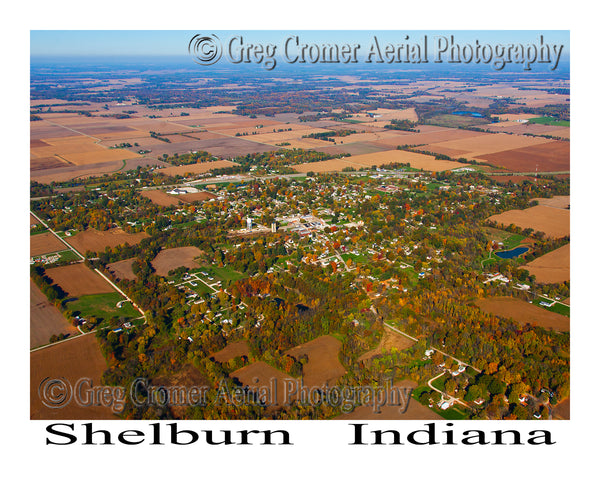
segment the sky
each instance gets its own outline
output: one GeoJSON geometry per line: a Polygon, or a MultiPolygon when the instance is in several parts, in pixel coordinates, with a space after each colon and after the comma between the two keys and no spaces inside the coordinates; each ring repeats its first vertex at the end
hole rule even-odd
{"type": "Polygon", "coordinates": [[[188,42],[195,34],[215,34],[224,42],[236,35],[242,35],[246,41],[281,45],[289,35],[299,34],[304,42],[356,43],[369,44],[374,34],[390,43],[402,42],[407,34],[411,40],[417,41],[427,34],[430,39],[437,35],[454,35],[457,43],[474,43],[476,39],[481,43],[500,44],[523,43],[537,43],[543,34],[545,43],[564,44],[563,54],[567,56],[569,52],[569,31],[561,30],[546,31],[542,30],[512,31],[508,30],[486,31],[465,30],[459,31],[412,31],[408,30],[386,31],[357,30],[353,31],[334,30],[322,31],[307,30],[301,31],[219,31],[157,30],[153,31],[137,30],[31,30],[30,35],[30,53],[32,57],[45,56],[115,56],[132,55],[155,56],[170,55],[187,55],[188,42]]]}

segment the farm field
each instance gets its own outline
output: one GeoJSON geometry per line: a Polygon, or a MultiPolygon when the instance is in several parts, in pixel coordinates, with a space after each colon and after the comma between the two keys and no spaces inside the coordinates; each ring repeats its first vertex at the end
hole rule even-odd
{"type": "Polygon", "coordinates": [[[161,190],[145,190],[140,193],[140,195],[151,200],[154,203],[160,206],[165,206],[165,207],[177,205],[182,201],[180,195],[176,196],[170,195],[161,190]]]}
{"type": "Polygon", "coordinates": [[[552,142],[554,141],[543,138],[502,134],[501,133],[495,134],[489,134],[479,135],[456,140],[431,143],[423,147],[422,150],[449,155],[450,156],[460,156],[470,160],[476,159],[485,155],[535,145],[552,142]],[[460,154],[452,155],[451,151],[461,152],[460,154]]]}
{"type": "Polygon", "coordinates": [[[310,171],[319,172],[340,171],[347,167],[352,167],[356,169],[365,168],[392,163],[409,163],[412,168],[422,169],[429,171],[443,171],[465,166],[457,162],[438,160],[431,156],[400,150],[390,150],[370,154],[351,156],[343,159],[327,160],[319,162],[307,163],[291,166],[298,172],[305,173],[310,171]]]}
{"type": "Polygon", "coordinates": [[[556,141],[552,140],[550,142],[513,149],[482,155],[475,156],[475,160],[481,160],[495,166],[518,172],[561,172],[570,170],[570,142],[556,141]]]}
{"type": "Polygon", "coordinates": [[[137,280],[137,276],[133,272],[132,268],[132,264],[136,258],[132,258],[108,264],[107,267],[111,273],[120,279],[125,279],[134,281],[137,280]]]}
{"type": "Polygon", "coordinates": [[[334,337],[326,335],[287,350],[286,354],[292,356],[298,360],[305,353],[308,357],[308,361],[303,368],[303,384],[309,387],[315,386],[318,387],[335,384],[339,378],[345,374],[345,370],[341,364],[338,357],[342,343],[334,337]]]}
{"type": "Polygon", "coordinates": [[[489,297],[476,300],[475,304],[487,313],[506,318],[512,319],[522,325],[529,324],[559,331],[565,332],[570,330],[570,321],[568,317],[547,310],[529,303],[523,300],[511,297],[489,297]]]}
{"type": "Polygon", "coordinates": [[[224,348],[213,355],[214,360],[218,362],[223,363],[238,357],[245,356],[249,356],[250,352],[248,345],[244,340],[230,343],[224,348]]]}
{"type": "Polygon", "coordinates": [[[536,281],[543,284],[554,283],[561,283],[570,280],[570,244],[567,244],[536,259],[524,266],[531,275],[535,275],[536,281]]]}
{"type": "MultiPolygon", "coordinates": [[[[387,405],[380,407],[380,413],[375,413],[373,407],[368,405],[362,405],[357,407],[351,412],[347,414],[343,413],[334,419],[347,421],[358,420],[440,420],[444,419],[431,409],[423,405],[409,395],[408,407],[403,413],[399,406],[395,406],[387,405]]],[[[399,389],[410,388],[415,388],[417,384],[409,380],[403,380],[393,385],[399,389]]]]}
{"type": "Polygon", "coordinates": [[[49,232],[42,233],[30,236],[30,256],[34,256],[61,251],[69,248],[53,234],[49,232]]]}
{"type": "MultiPolygon", "coordinates": [[[[398,134],[397,137],[391,137],[373,142],[378,145],[386,145],[394,148],[400,145],[423,145],[463,139],[479,137],[487,134],[480,132],[427,125],[421,125],[418,127],[419,133],[400,131],[394,131],[398,134]]],[[[422,150],[428,150],[423,147],[422,150]]]]}
{"type": "Polygon", "coordinates": [[[148,236],[145,232],[131,234],[126,232],[119,227],[104,231],[100,231],[94,228],[89,228],[71,237],[68,237],[67,242],[82,254],[87,251],[98,252],[104,251],[105,247],[115,247],[127,243],[130,245],[135,245],[148,236]]]}
{"type": "Polygon", "coordinates": [[[384,333],[378,346],[374,349],[365,353],[358,358],[358,362],[367,361],[383,353],[403,350],[412,346],[414,342],[406,337],[384,326],[384,333]]]}
{"type": "Polygon", "coordinates": [[[535,198],[531,201],[537,201],[539,205],[543,205],[545,206],[564,209],[568,209],[570,205],[570,195],[566,195],[562,196],[556,196],[549,198],[535,198]]]}
{"type": "Polygon", "coordinates": [[[189,247],[181,247],[165,249],[161,250],[151,263],[155,270],[157,275],[163,276],[167,276],[168,272],[182,266],[192,269],[199,268],[199,264],[194,259],[202,255],[202,251],[196,247],[191,246],[189,247]]]}
{"type": "Polygon", "coordinates": [[[291,380],[295,381],[295,379],[287,375],[283,372],[273,367],[262,361],[258,361],[232,372],[229,376],[236,379],[243,384],[250,387],[257,388],[265,387],[272,394],[275,390],[274,386],[276,383],[276,397],[270,401],[275,402],[277,406],[283,406],[285,401],[285,390],[284,385],[286,381],[291,380]]]}
{"type": "Polygon", "coordinates": [[[490,217],[486,220],[498,222],[497,223],[506,227],[513,224],[524,229],[531,228],[535,231],[539,231],[544,232],[549,238],[561,238],[570,235],[570,211],[541,205],[537,205],[523,210],[510,210],[490,217]]]}
{"type": "Polygon", "coordinates": [[[50,336],[59,334],[72,335],[78,335],[79,331],[67,321],[60,311],[52,304],[48,301],[46,297],[33,281],[30,279],[30,348],[34,348],[49,343],[50,336]]]}
{"type": "Polygon", "coordinates": [[[63,378],[73,386],[80,378],[88,378],[92,381],[94,386],[101,385],[101,375],[108,366],[102,354],[94,334],[85,335],[30,353],[30,418],[54,420],[60,419],[71,420],[116,419],[110,408],[98,406],[82,407],[73,402],[71,402],[63,408],[49,408],[43,405],[38,393],[38,389],[45,378],[63,378]]]}
{"type": "Polygon", "coordinates": [[[78,297],[82,295],[88,295],[102,293],[112,293],[116,291],[99,275],[95,272],[91,270],[82,263],[47,269],[45,274],[50,278],[72,297],[78,297]]]}

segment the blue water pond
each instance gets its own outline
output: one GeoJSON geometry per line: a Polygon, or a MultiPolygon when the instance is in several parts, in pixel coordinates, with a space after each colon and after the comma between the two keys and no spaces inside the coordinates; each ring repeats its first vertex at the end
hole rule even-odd
{"type": "Polygon", "coordinates": [[[468,111],[457,111],[455,112],[451,112],[455,115],[461,115],[475,117],[480,118],[484,116],[481,113],[468,111]]]}
{"type": "Polygon", "coordinates": [[[528,251],[530,249],[527,247],[518,247],[511,250],[498,252],[494,253],[499,257],[504,259],[508,259],[516,257],[528,251]]]}

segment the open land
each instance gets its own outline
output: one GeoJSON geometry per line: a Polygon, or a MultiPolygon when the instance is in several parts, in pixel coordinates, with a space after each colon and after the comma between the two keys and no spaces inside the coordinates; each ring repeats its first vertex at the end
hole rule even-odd
{"type": "Polygon", "coordinates": [[[86,251],[99,252],[104,251],[106,247],[115,247],[126,243],[130,245],[135,245],[148,236],[145,232],[135,233],[131,234],[118,227],[104,231],[100,231],[94,228],[89,228],[71,237],[68,237],[67,242],[80,252],[85,253],[86,251]]]}
{"type": "Polygon", "coordinates": [[[522,325],[529,324],[563,332],[570,330],[570,321],[568,317],[564,316],[529,303],[523,300],[511,297],[489,297],[480,299],[475,302],[483,311],[501,317],[511,319],[522,325]]]}
{"type": "Polygon", "coordinates": [[[311,387],[316,385],[318,387],[335,384],[340,377],[345,374],[345,370],[339,360],[338,356],[341,346],[341,342],[334,337],[326,335],[292,348],[284,353],[298,359],[303,355],[307,355],[308,361],[303,367],[303,379],[304,385],[311,387]]]}
{"type": "Polygon", "coordinates": [[[567,210],[559,209],[542,205],[539,205],[522,210],[510,210],[488,218],[489,221],[494,221],[506,227],[513,224],[524,229],[531,228],[535,231],[539,231],[544,232],[549,238],[561,238],[569,235],[570,231],[570,212],[567,210]]]}
{"type": "Polygon", "coordinates": [[[536,276],[536,281],[543,284],[564,282],[570,280],[570,244],[567,244],[538,258],[528,263],[525,267],[529,273],[536,276]]]}
{"type": "Polygon", "coordinates": [[[229,344],[224,348],[213,355],[213,358],[218,362],[223,363],[238,357],[244,356],[248,356],[250,352],[248,345],[245,341],[237,341],[229,344]]]}
{"type": "Polygon", "coordinates": [[[202,251],[196,247],[180,247],[176,248],[162,249],[152,261],[152,265],[155,270],[157,275],[163,276],[167,276],[168,272],[182,266],[192,269],[197,268],[200,266],[194,259],[202,255],[202,251]]]}
{"type": "Polygon", "coordinates": [[[383,335],[379,344],[376,348],[361,355],[358,359],[359,362],[363,361],[367,361],[377,356],[387,352],[388,353],[403,350],[412,346],[414,342],[403,335],[397,333],[387,327],[384,327],[383,335]]]}
{"type": "Polygon", "coordinates": [[[137,276],[133,272],[132,268],[132,264],[135,260],[135,258],[131,258],[129,259],[123,260],[108,264],[107,267],[111,273],[120,279],[125,279],[134,281],[137,280],[137,276]]]}
{"type": "Polygon", "coordinates": [[[66,245],[53,234],[49,232],[42,233],[30,236],[30,256],[34,256],[56,252],[68,249],[66,245]]]}
{"type": "Polygon", "coordinates": [[[102,277],[81,263],[46,269],[46,275],[50,278],[72,297],[78,297],[82,295],[87,295],[101,293],[110,293],[116,291],[102,277]]]}

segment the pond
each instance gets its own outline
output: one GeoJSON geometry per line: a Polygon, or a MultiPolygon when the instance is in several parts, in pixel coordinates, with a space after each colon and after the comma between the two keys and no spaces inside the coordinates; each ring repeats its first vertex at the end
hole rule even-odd
{"type": "Polygon", "coordinates": [[[522,254],[528,251],[530,249],[527,247],[517,247],[513,249],[506,251],[496,252],[495,254],[499,257],[504,259],[508,259],[520,256],[522,254]]]}
{"type": "Polygon", "coordinates": [[[472,116],[470,117],[482,118],[483,116],[481,113],[468,111],[455,111],[457,112],[452,112],[452,114],[457,115],[472,116]]]}

